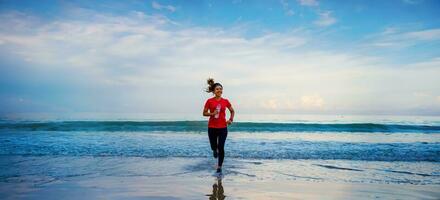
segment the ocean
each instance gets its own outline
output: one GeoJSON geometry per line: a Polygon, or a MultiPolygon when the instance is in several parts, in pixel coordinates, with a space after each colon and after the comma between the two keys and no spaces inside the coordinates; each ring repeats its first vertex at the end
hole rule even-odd
{"type": "MultiPolygon", "coordinates": [[[[287,162],[296,163],[297,168],[301,173],[296,178],[308,180],[327,180],[347,182],[391,183],[402,184],[440,185],[440,119],[436,117],[347,116],[307,116],[285,115],[247,115],[246,117],[237,115],[233,124],[228,127],[228,134],[225,146],[225,166],[237,167],[240,160],[252,160],[258,163],[287,162]]],[[[110,166],[92,167],[74,167],[67,171],[47,170],[48,166],[58,162],[75,165],[74,160],[82,158],[170,158],[211,159],[212,153],[209,146],[207,131],[207,118],[192,116],[149,115],[130,118],[95,117],[38,119],[18,118],[13,119],[5,118],[0,121],[0,176],[3,182],[28,174],[38,174],[57,178],[78,174],[103,172],[112,174],[110,166]],[[22,166],[24,158],[51,160],[51,164],[43,163],[22,166]]],[[[288,169],[277,175],[288,174],[288,169]]]]}

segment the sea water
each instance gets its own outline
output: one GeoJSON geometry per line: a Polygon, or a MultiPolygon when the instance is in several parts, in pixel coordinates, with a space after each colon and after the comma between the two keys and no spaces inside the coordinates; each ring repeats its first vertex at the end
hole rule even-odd
{"type": "MultiPolygon", "coordinates": [[[[306,116],[284,115],[249,115],[235,118],[234,123],[228,127],[228,134],[225,146],[225,166],[235,166],[241,160],[261,160],[257,162],[276,163],[291,162],[303,168],[297,176],[312,179],[323,179],[356,182],[374,182],[440,185],[440,121],[438,117],[348,116],[306,116]],[[333,174],[338,176],[328,176],[333,174]]],[[[45,174],[47,170],[45,165],[17,167],[17,157],[43,158],[54,162],[61,159],[68,163],[80,158],[100,158],[104,157],[135,158],[185,158],[204,159],[212,156],[207,133],[207,119],[194,116],[149,115],[145,116],[118,118],[93,117],[71,118],[4,118],[0,122],[0,175],[3,181],[19,176],[28,171],[34,174],[45,174]]],[[[83,173],[94,173],[94,170],[103,171],[107,170],[90,167],[86,169],[75,168],[83,173]]],[[[280,169],[285,174],[289,173],[280,169]]]]}

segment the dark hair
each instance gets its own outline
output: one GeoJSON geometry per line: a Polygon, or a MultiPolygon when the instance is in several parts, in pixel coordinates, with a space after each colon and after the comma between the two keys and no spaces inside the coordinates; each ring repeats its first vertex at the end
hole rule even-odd
{"type": "Polygon", "coordinates": [[[208,86],[209,84],[208,89],[207,87],[205,91],[208,93],[213,92],[216,86],[221,86],[223,89],[223,86],[219,83],[215,83],[213,78],[208,78],[207,81],[208,86]]]}

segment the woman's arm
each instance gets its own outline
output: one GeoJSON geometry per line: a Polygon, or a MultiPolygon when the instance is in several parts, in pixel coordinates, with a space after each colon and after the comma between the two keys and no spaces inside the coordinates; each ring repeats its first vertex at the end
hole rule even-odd
{"type": "Polygon", "coordinates": [[[212,113],[208,112],[208,108],[204,108],[203,112],[203,116],[212,116],[216,114],[217,110],[216,110],[212,113]]]}
{"type": "Polygon", "coordinates": [[[228,108],[231,114],[230,113],[230,117],[228,121],[232,122],[235,114],[235,112],[232,106],[228,107],[228,108]]]}

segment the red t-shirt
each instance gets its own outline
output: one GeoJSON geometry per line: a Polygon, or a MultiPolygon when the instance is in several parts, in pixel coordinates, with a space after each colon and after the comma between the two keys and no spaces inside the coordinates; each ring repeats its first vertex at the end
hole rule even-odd
{"type": "Polygon", "coordinates": [[[222,128],[227,127],[226,119],[226,115],[225,111],[227,107],[228,109],[231,105],[228,99],[222,98],[219,99],[221,100],[216,100],[215,97],[211,97],[213,98],[209,98],[206,102],[204,108],[208,108],[211,113],[213,113],[215,110],[218,104],[220,104],[221,108],[220,107],[219,117],[217,118],[216,119],[214,115],[209,117],[208,127],[215,128],[222,128]]]}

